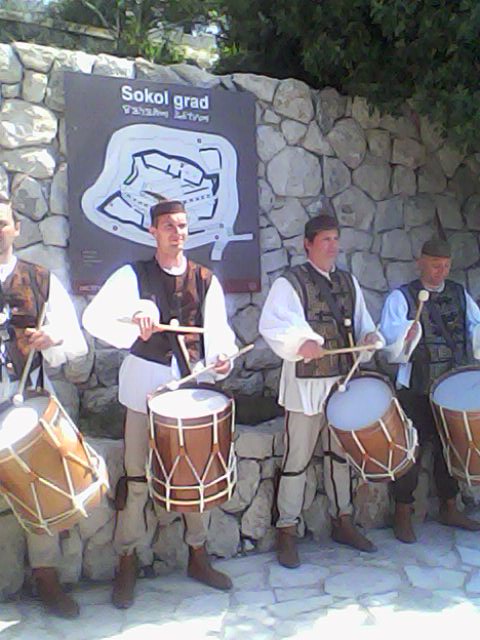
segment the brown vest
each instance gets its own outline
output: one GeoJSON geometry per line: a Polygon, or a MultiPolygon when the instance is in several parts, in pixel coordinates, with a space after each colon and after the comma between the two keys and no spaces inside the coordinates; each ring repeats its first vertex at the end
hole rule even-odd
{"type": "MultiPolygon", "coordinates": [[[[50,272],[43,267],[26,262],[22,260],[18,260],[14,270],[3,284],[2,289],[6,304],[10,307],[12,316],[10,322],[10,340],[6,342],[7,358],[13,365],[17,378],[21,374],[29,352],[28,340],[25,334],[25,329],[35,327],[43,304],[49,299],[50,272]]],[[[40,363],[40,357],[37,353],[31,368],[36,368],[40,363]]]]}
{"type": "MultiPolygon", "coordinates": [[[[140,298],[153,300],[161,312],[161,323],[169,323],[171,318],[176,318],[181,325],[198,326],[203,326],[204,319],[203,314],[205,297],[211,282],[212,272],[206,268],[188,260],[186,272],[179,276],[174,276],[167,273],[159,266],[155,258],[148,261],[141,261],[131,264],[137,276],[140,298]],[[161,303],[162,295],[160,289],[162,285],[168,302],[166,310],[161,303]]],[[[172,348],[169,336],[165,333],[154,333],[148,341],[137,339],[129,351],[139,357],[169,366],[172,356],[172,348]]],[[[204,350],[203,337],[198,334],[185,334],[185,342],[192,365],[204,357],[204,350]]]]}
{"type": "MultiPolygon", "coordinates": [[[[335,349],[348,346],[348,337],[343,323],[343,319],[348,318],[352,321],[351,332],[355,335],[354,319],[355,301],[355,290],[352,277],[349,273],[338,268],[330,274],[330,281],[312,267],[308,262],[294,267],[283,275],[290,283],[297,293],[303,305],[306,320],[315,332],[323,336],[325,340],[324,349],[335,349]],[[336,317],[325,296],[326,287],[335,302],[342,318],[342,323],[336,317]]],[[[313,360],[309,362],[302,361],[296,362],[296,377],[301,378],[317,378],[337,376],[346,374],[350,369],[352,361],[350,354],[344,354],[337,356],[326,356],[318,360],[313,360]]]]}

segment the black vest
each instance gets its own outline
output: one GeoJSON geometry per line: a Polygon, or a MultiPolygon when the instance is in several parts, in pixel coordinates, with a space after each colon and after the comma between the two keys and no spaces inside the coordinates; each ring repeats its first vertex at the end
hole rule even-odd
{"type": "MultiPolygon", "coordinates": [[[[184,326],[203,326],[203,313],[205,297],[213,275],[207,268],[187,260],[187,268],[184,274],[177,276],[170,275],[159,266],[155,258],[145,261],[138,261],[131,265],[137,276],[140,298],[152,300],[161,311],[161,323],[169,323],[172,318],[178,319],[179,323],[184,326]],[[159,290],[162,285],[168,302],[166,309],[161,306],[162,295],[159,290]]],[[[129,352],[144,359],[166,365],[170,365],[172,354],[172,346],[167,332],[160,333],[156,332],[146,341],[138,338],[132,346],[129,352]]],[[[192,364],[204,358],[204,343],[202,334],[185,334],[185,342],[192,364]]]]}
{"type": "MultiPolygon", "coordinates": [[[[293,267],[282,276],[286,278],[299,296],[303,306],[306,320],[315,332],[319,334],[325,339],[324,349],[335,349],[349,346],[347,332],[343,322],[346,317],[352,320],[351,332],[355,335],[354,319],[355,301],[355,289],[352,277],[348,272],[338,269],[330,273],[330,280],[322,275],[308,263],[293,267]],[[342,316],[341,321],[330,307],[324,293],[327,287],[342,316]]],[[[308,362],[300,361],[296,363],[296,377],[301,378],[317,378],[337,376],[346,374],[350,369],[353,362],[350,353],[334,356],[326,356],[320,359],[308,362]]]]}
{"type": "MultiPolygon", "coordinates": [[[[422,327],[422,338],[411,356],[412,368],[410,383],[410,388],[417,393],[424,394],[428,393],[431,383],[444,373],[457,366],[467,364],[470,358],[467,343],[466,316],[466,300],[464,288],[459,284],[447,279],[442,292],[430,292],[429,300],[424,304],[420,319],[422,327]],[[432,311],[432,304],[437,308],[441,323],[437,322],[432,311]]],[[[413,320],[415,316],[419,291],[424,288],[419,279],[399,287],[408,302],[408,319],[413,320]]]]}

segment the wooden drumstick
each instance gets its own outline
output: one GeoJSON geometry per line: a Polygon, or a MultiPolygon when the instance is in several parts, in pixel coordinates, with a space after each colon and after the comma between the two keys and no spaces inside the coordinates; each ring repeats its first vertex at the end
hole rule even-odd
{"type": "Polygon", "coordinates": [[[325,355],[338,355],[348,353],[353,353],[366,351],[373,350],[377,350],[383,347],[383,343],[380,340],[372,344],[364,345],[359,345],[351,347],[345,347],[337,349],[329,350],[325,350],[325,355]]]}
{"type": "Polygon", "coordinates": [[[348,338],[348,342],[350,347],[354,347],[354,342],[352,332],[352,320],[349,318],[345,318],[344,321],[344,325],[346,329],[348,338]]]}
{"type": "MultiPolygon", "coordinates": [[[[417,298],[418,304],[413,322],[411,326],[413,327],[419,321],[423,308],[424,304],[429,300],[430,295],[429,290],[421,289],[418,294],[417,298]]],[[[407,355],[410,348],[411,341],[405,340],[404,351],[404,355],[407,355]]]]}
{"type": "MultiPolygon", "coordinates": [[[[180,334],[176,336],[176,338],[185,361],[187,365],[189,371],[191,372],[190,360],[190,356],[185,342],[185,336],[180,334]]],[[[170,321],[169,327],[174,330],[180,326],[178,319],[172,318],[170,321]]]]}
{"type": "Polygon", "coordinates": [[[355,359],[353,364],[351,368],[343,382],[339,385],[338,390],[340,392],[345,392],[347,388],[348,383],[360,364],[361,360],[361,354],[358,354],[355,359]]]}
{"type": "MultiPolygon", "coordinates": [[[[198,371],[192,373],[185,377],[178,380],[173,380],[165,385],[162,385],[156,389],[159,390],[165,387],[169,388],[171,390],[175,390],[182,385],[195,379],[200,375],[209,371],[213,370],[217,365],[216,363],[212,363],[212,364],[205,367],[198,371]]],[[[235,354],[231,356],[225,357],[225,362],[230,362],[252,350],[255,346],[253,344],[249,344],[241,349],[235,354]]]]}
{"type": "MultiPolygon", "coordinates": [[[[189,326],[185,326],[177,324],[176,325],[161,323],[154,323],[154,332],[163,332],[168,331],[180,333],[188,333],[203,334],[205,331],[203,327],[189,326]]],[[[123,323],[132,324],[137,324],[129,318],[120,318],[118,321],[123,323]]]]}
{"type": "MultiPolygon", "coordinates": [[[[31,347],[27,357],[26,361],[19,383],[18,388],[12,399],[14,405],[17,406],[22,405],[24,401],[24,390],[33,360],[35,353],[35,349],[31,347]]],[[[42,307],[35,328],[37,332],[41,327],[45,319],[47,303],[45,302],[42,307]]]]}

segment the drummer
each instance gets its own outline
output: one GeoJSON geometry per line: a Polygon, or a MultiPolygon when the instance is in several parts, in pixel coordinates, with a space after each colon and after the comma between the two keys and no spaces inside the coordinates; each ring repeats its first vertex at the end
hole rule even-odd
{"type": "MultiPolygon", "coordinates": [[[[34,358],[30,380],[33,385],[40,384],[48,390],[53,391],[51,384],[43,371],[42,359],[54,367],[87,354],[88,348],[80,328],[73,304],[59,279],[45,268],[19,259],[14,253],[14,243],[21,233],[20,223],[16,218],[9,202],[0,202],[0,393],[2,402],[13,397],[31,348],[39,352],[34,358]],[[39,330],[35,330],[40,310],[47,302],[45,323],[39,330]],[[43,383],[39,376],[43,373],[43,383]]],[[[61,547],[58,534],[52,536],[27,533],[26,537],[30,564],[39,597],[49,612],[64,618],[75,618],[79,612],[78,604],[61,588],[57,571],[61,558],[61,547]]]]}
{"type": "Polygon", "coordinates": [[[324,212],[307,222],[303,240],[308,262],[292,268],[274,282],[269,292],[260,319],[260,332],[274,352],[283,359],[278,402],[286,408],[285,451],[277,495],[278,519],[277,524],[277,556],[280,564],[291,569],[300,565],[296,544],[297,526],[300,520],[306,481],[306,470],[311,460],[319,434],[324,452],[324,482],[329,504],[333,540],[366,552],[376,551],[375,547],[354,525],[352,519],[353,514],[350,471],[343,451],[332,438],[325,422],[324,403],[335,382],[350,371],[352,355],[324,357],[326,349],[348,347],[353,340],[361,344],[372,344],[381,339],[367,310],[363,295],[356,278],[347,272],[334,266],[339,250],[340,229],[337,220],[324,212]],[[345,319],[351,320],[351,339],[344,323],[345,319]]]}
{"type": "MultiPolygon", "coordinates": [[[[125,508],[118,511],[114,543],[120,558],[111,601],[117,608],[129,608],[133,603],[137,569],[136,550],[145,534],[144,508],[148,497],[145,473],[149,434],[147,411],[147,395],[163,384],[187,374],[191,366],[216,363],[213,378],[220,379],[230,373],[231,365],[224,357],[236,354],[235,336],[228,324],[223,290],[217,278],[207,269],[187,259],[183,252],[188,235],[187,215],[182,202],[161,200],[151,208],[151,225],[149,230],[156,243],[156,253],[150,260],[126,265],[113,273],[83,313],[84,326],[91,334],[119,348],[128,348],[130,352],[123,362],[119,374],[119,402],[126,407],[124,467],[126,475],[119,484],[127,489],[125,508]],[[186,356],[174,332],[152,332],[156,322],[168,323],[173,317],[183,325],[205,326],[203,337],[193,333],[185,336],[186,356]],[[130,321],[135,324],[121,323],[119,319],[130,321]]],[[[216,589],[227,590],[232,587],[231,578],[211,567],[205,548],[207,532],[205,513],[184,513],[185,540],[189,548],[188,575],[216,589]]]]}
{"type": "MultiPolygon", "coordinates": [[[[423,244],[418,262],[419,278],[393,291],[386,299],[382,314],[381,330],[387,341],[390,361],[399,364],[397,376],[398,398],[417,429],[421,446],[428,440],[432,440],[434,461],[434,477],[440,502],[439,511],[440,522],[446,525],[468,530],[480,530],[480,523],[469,518],[457,508],[456,499],[459,490],[457,481],[449,474],[436,428],[428,396],[430,385],[440,376],[455,367],[469,363],[471,350],[476,358],[480,360],[480,310],[463,286],[447,278],[451,268],[451,250],[448,242],[438,238],[433,238],[423,244]],[[411,322],[415,317],[418,295],[421,290],[429,291],[429,298],[423,307],[419,322],[411,322]]],[[[414,543],[416,539],[411,520],[414,500],[413,494],[418,482],[421,455],[407,473],[391,484],[395,502],[394,531],[396,537],[404,543],[414,543]]]]}

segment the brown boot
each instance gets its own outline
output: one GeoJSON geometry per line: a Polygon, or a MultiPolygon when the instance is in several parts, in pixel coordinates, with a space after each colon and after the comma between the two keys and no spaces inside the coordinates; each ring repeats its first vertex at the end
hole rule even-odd
{"type": "Polygon", "coordinates": [[[292,526],[279,528],[277,530],[277,557],[279,564],[287,568],[296,568],[301,565],[296,545],[296,527],[292,526]]]}
{"type": "Polygon", "coordinates": [[[211,565],[204,545],[198,548],[189,546],[189,559],[187,572],[188,576],[193,578],[213,588],[226,591],[231,589],[233,585],[229,576],[214,569],[211,565]]]}
{"type": "Polygon", "coordinates": [[[137,576],[137,562],[135,553],[131,554],[120,555],[119,566],[115,576],[112,594],[112,602],[115,607],[121,609],[126,609],[132,606],[134,599],[134,592],[137,576]]]}
{"type": "Polygon", "coordinates": [[[396,503],[395,508],[394,521],[393,528],[395,536],[397,539],[407,544],[416,542],[416,538],[411,519],[412,509],[411,504],[400,503],[396,503]]]}
{"type": "Polygon", "coordinates": [[[52,567],[33,568],[33,575],[37,588],[38,596],[49,613],[61,618],[70,619],[78,618],[79,613],[79,607],[75,600],[65,593],[61,587],[56,569],[52,567]]]}
{"type": "Polygon", "coordinates": [[[332,529],[331,536],[334,541],[357,549],[366,552],[374,552],[377,550],[376,546],[363,535],[353,523],[350,515],[345,515],[335,519],[332,517],[332,529]]]}
{"type": "Polygon", "coordinates": [[[442,524],[470,531],[476,531],[480,530],[480,522],[467,517],[465,514],[458,510],[455,497],[447,500],[441,501],[439,512],[439,519],[442,524]]]}

